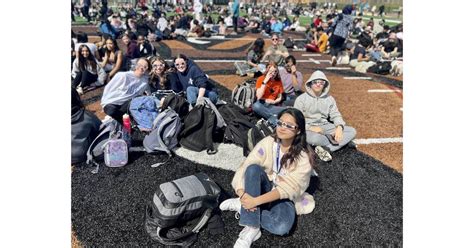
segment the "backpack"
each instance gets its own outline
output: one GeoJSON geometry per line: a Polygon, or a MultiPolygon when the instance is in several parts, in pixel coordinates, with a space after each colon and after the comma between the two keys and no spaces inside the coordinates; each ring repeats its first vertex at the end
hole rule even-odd
{"type": "Polygon", "coordinates": [[[145,208],[145,230],[152,239],[166,245],[191,246],[197,239],[198,233],[211,217],[213,209],[218,206],[218,200],[221,191],[218,185],[203,172],[160,184],[154,193],[153,198],[148,201],[145,208]]]}
{"type": "Polygon", "coordinates": [[[256,92],[255,85],[255,84],[251,83],[255,81],[251,81],[247,80],[247,81],[234,87],[231,97],[231,102],[246,112],[251,112],[252,110],[252,106],[255,101],[256,97],[256,92]]]}
{"type": "Polygon", "coordinates": [[[363,32],[358,36],[359,44],[360,44],[365,48],[366,48],[373,44],[373,41],[369,34],[365,33],[367,32],[363,32]]]}
{"type": "Polygon", "coordinates": [[[247,156],[253,149],[258,142],[267,136],[272,134],[274,130],[268,121],[262,118],[262,119],[257,122],[255,126],[250,129],[247,133],[247,140],[244,145],[243,150],[244,156],[247,156]]]}
{"type": "Polygon", "coordinates": [[[216,128],[217,124],[217,120],[216,115],[213,110],[201,104],[194,107],[188,114],[184,119],[183,126],[182,130],[180,134],[180,145],[190,150],[199,152],[207,149],[207,154],[212,154],[216,153],[213,142],[213,134],[216,128]]]}
{"type": "Polygon", "coordinates": [[[188,114],[189,110],[189,104],[186,99],[186,98],[179,94],[173,92],[166,95],[164,99],[161,108],[163,110],[169,108],[173,109],[179,116],[182,119],[188,114]]]}
{"type": "Polygon", "coordinates": [[[101,122],[94,114],[84,109],[81,109],[72,116],[71,127],[71,163],[74,164],[86,161],[86,155],[89,147],[92,142],[98,134],[101,122]]]}
{"type": "Polygon", "coordinates": [[[219,111],[223,117],[227,125],[224,131],[224,141],[228,141],[237,145],[243,148],[247,139],[247,135],[248,131],[256,125],[250,122],[249,118],[241,113],[239,107],[232,104],[219,105],[219,111]]]}
{"type": "Polygon", "coordinates": [[[99,167],[98,160],[104,159],[107,166],[112,167],[119,167],[125,165],[128,161],[128,150],[127,143],[121,138],[122,126],[119,122],[113,119],[109,119],[101,124],[98,135],[92,142],[88,149],[87,154],[87,159],[86,163],[88,164],[92,163],[96,165],[96,168],[91,172],[94,174],[98,173],[99,167]]]}
{"type": "Polygon", "coordinates": [[[374,73],[378,74],[385,75],[389,74],[391,69],[391,61],[386,61],[382,62],[378,62],[374,65],[368,68],[367,71],[367,72],[374,73]]]}
{"type": "Polygon", "coordinates": [[[169,28],[165,28],[162,33],[162,37],[164,40],[168,40],[172,39],[171,33],[172,33],[170,29],[169,28]]]}
{"type": "Polygon", "coordinates": [[[133,119],[137,124],[138,128],[142,131],[151,131],[153,127],[153,122],[159,114],[158,108],[159,104],[157,101],[156,97],[150,96],[139,96],[141,97],[136,97],[131,100],[129,108],[129,111],[133,119]]]}
{"type": "Polygon", "coordinates": [[[173,109],[169,108],[161,112],[156,118],[153,122],[153,130],[147,135],[145,137],[143,141],[143,145],[147,153],[153,153],[159,151],[167,152],[166,153],[171,156],[171,150],[178,145],[178,135],[181,131],[182,125],[181,121],[177,113],[173,109]]]}
{"type": "Polygon", "coordinates": [[[292,48],[294,47],[294,43],[292,39],[290,38],[288,38],[284,40],[283,45],[287,48],[292,48]]]}

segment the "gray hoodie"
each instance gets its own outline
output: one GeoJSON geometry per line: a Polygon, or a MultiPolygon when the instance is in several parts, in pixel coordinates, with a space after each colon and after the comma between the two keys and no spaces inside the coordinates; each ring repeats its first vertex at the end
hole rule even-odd
{"type": "Polygon", "coordinates": [[[337,107],[335,99],[329,95],[330,83],[324,73],[318,70],[317,69],[305,83],[306,92],[295,99],[294,107],[300,110],[303,114],[305,118],[306,124],[306,130],[311,126],[320,126],[326,124],[330,122],[337,126],[340,125],[345,126],[342,116],[337,107]],[[325,80],[327,84],[322,93],[319,97],[314,94],[311,87],[308,83],[316,79],[320,79],[325,80]]]}

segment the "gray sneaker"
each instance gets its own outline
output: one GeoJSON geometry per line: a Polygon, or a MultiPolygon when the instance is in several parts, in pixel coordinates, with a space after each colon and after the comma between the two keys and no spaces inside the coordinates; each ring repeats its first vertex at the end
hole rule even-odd
{"type": "Polygon", "coordinates": [[[315,152],[322,161],[328,162],[332,160],[332,157],[330,153],[322,147],[320,146],[316,146],[315,148],[315,152]]]}

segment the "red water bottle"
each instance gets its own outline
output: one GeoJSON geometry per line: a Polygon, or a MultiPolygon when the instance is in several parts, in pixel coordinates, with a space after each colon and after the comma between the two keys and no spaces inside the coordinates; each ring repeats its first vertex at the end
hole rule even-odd
{"type": "Polygon", "coordinates": [[[123,131],[122,129],[123,138],[126,142],[128,146],[129,149],[131,146],[132,141],[131,136],[131,125],[130,118],[128,114],[124,114],[122,118],[123,118],[123,131]]]}

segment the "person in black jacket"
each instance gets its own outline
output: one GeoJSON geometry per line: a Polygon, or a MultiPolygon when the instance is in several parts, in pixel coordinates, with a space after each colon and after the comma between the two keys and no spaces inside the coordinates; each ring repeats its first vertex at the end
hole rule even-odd
{"type": "Polygon", "coordinates": [[[207,76],[193,61],[189,59],[183,54],[179,54],[174,60],[174,65],[177,71],[178,78],[183,88],[186,92],[187,99],[190,104],[193,105],[204,103],[203,97],[208,97],[215,105],[218,100],[218,95],[214,85],[208,80],[207,76]]]}
{"type": "Polygon", "coordinates": [[[171,68],[162,57],[157,56],[150,59],[152,69],[151,67],[149,82],[149,91],[145,91],[148,93],[152,93],[161,90],[172,90],[176,93],[182,92],[183,88],[178,79],[175,68],[171,68]]]}
{"type": "Polygon", "coordinates": [[[145,38],[143,35],[139,35],[137,41],[137,43],[139,50],[140,57],[148,57],[154,55],[156,55],[156,51],[151,43],[147,40],[145,38]]]}

